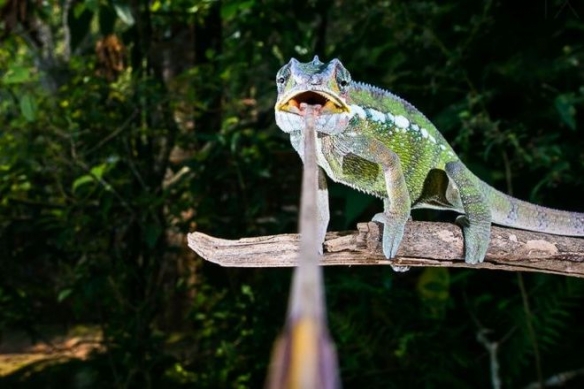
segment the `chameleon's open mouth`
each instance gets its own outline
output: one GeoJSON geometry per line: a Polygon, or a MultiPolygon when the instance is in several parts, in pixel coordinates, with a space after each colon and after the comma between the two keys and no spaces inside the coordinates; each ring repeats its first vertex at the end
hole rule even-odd
{"type": "Polygon", "coordinates": [[[306,107],[311,106],[317,108],[321,113],[330,114],[341,113],[350,111],[349,107],[337,97],[328,93],[320,91],[303,91],[297,93],[286,99],[278,106],[278,110],[298,114],[300,114],[304,111],[306,107]]]}

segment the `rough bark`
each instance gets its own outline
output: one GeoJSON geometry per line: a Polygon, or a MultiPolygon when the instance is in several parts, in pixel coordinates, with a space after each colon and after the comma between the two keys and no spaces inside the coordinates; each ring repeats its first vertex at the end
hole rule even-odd
{"type": "MultiPolygon", "coordinates": [[[[408,222],[403,241],[393,264],[402,266],[419,267],[429,266],[440,267],[457,267],[550,273],[584,278],[584,239],[552,235],[493,226],[490,245],[484,262],[476,265],[466,264],[463,260],[463,243],[461,230],[457,225],[446,223],[408,222]]],[[[287,267],[295,265],[297,256],[299,239],[298,234],[287,234],[228,240],[212,237],[199,232],[188,234],[189,247],[206,260],[228,267],[287,267]]],[[[380,242],[380,227],[376,222],[358,224],[358,231],[338,232],[328,232],[324,247],[325,254],[322,261],[322,265],[387,265],[391,262],[386,260],[382,254],[380,242]]]]}

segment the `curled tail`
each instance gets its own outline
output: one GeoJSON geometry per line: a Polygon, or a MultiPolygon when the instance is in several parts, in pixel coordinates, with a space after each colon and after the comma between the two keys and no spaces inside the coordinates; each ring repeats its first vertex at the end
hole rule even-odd
{"type": "Polygon", "coordinates": [[[567,236],[584,236],[584,213],[572,212],[552,209],[526,202],[507,195],[491,187],[485,183],[481,182],[484,187],[484,193],[486,194],[491,206],[492,222],[500,225],[527,230],[567,236]]]}

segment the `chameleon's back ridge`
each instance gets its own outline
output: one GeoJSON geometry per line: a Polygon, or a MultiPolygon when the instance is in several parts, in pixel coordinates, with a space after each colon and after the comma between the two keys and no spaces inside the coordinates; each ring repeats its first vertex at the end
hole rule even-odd
{"type": "Polygon", "coordinates": [[[324,173],[334,180],[384,200],[384,210],[372,219],[384,225],[382,248],[385,256],[390,259],[396,255],[410,211],[415,208],[427,208],[453,210],[461,214],[457,220],[463,230],[466,262],[475,263],[483,261],[489,244],[491,223],[522,229],[571,236],[584,236],[584,214],[550,209],[507,196],[478,179],[459,159],[452,148],[432,123],[410,103],[386,90],[360,82],[353,81],[350,74],[337,58],[325,64],[316,57],[311,62],[301,63],[294,59],[280,69],[276,77],[278,96],[275,107],[276,122],[283,131],[289,134],[292,145],[302,158],[304,113],[309,106],[315,115],[315,128],[318,134],[317,151],[320,178],[319,201],[319,238],[323,243],[329,219],[328,198],[324,173]]]}

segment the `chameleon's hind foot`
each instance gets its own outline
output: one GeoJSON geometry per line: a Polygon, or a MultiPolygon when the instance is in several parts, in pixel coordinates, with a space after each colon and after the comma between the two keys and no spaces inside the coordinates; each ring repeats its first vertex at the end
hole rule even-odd
{"type": "Polygon", "coordinates": [[[456,218],[456,223],[463,229],[465,262],[469,264],[475,264],[483,262],[490,242],[490,222],[479,224],[472,224],[466,216],[463,215],[456,218]]]}
{"type": "Polygon", "coordinates": [[[464,238],[464,248],[465,262],[469,264],[476,264],[483,261],[489,245],[490,240],[491,218],[491,210],[485,194],[481,189],[480,181],[459,161],[454,161],[446,164],[445,170],[449,178],[453,180],[459,190],[460,197],[465,215],[459,216],[455,222],[462,227],[464,238]]]}

